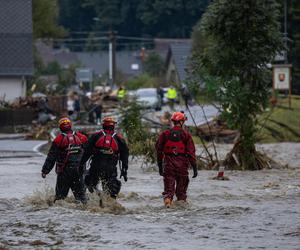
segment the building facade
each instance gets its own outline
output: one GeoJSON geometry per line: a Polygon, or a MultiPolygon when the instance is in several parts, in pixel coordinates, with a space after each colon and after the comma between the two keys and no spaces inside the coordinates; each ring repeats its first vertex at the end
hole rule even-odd
{"type": "Polygon", "coordinates": [[[34,68],[33,57],[33,39],[32,16],[32,0],[0,0],[0,100],[8,101],[12,101],[16,98],[26,96],[26,83],[28,78],[33,75],[34,68]]]}

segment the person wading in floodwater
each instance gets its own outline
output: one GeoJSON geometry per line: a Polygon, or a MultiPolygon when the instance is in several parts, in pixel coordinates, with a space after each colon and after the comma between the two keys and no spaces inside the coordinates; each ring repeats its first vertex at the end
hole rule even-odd
{"type": "Polygon", "coordinates": [[[59,127],[61,132],[54,140],[49,151],[41,172],[42,178],[46,178],[46,176],[53,168],[56,163],[56,171],[57,175],[55,200],[54,201],[66,198],[68,194],[70,187],[72,191],[77,202],[81,202],[84,204],[87,202],[84,185],[82,180],[82,176],[84,169],[84,165],[81,164],[83,153],[84,147],[87,142],[87,137],[80,133],[72,130],[72,124],[70,118],[64,117],[59,120],[59,127]]]}
{"type": "Polygon", "coordinates": [[[163,194],[164,198],[164,203],[166,207],[171,207],[175,193],[178,201],[186,201],[187,197],[187,190],[189,182],[188,169],[190,164],[193,169],[193,178],[197,177],[198,173],[196,164],[195,147],[193,140],[189,132],[183,129],[184,122],[186,121],[186,117],[184,113],[180,112],[174,112],[171,118],[173,125],[172,129],[168,129],[161,133],[156,143],[157,158],[157,162],[159,170],[159,174],[163,176],[164,186],[164,190],[163,194]]]}
{"type": "Polygon", "coordinates": [[[117,167],[118,161],[120,160],[122,164],[120,178],[123,177],[126,183],[127,181],[128,159],[129,155],[129,151],[127,145],[125,141],[121,135],[116,133],[115,130],[116,121],[111,117],[105,117],[102,122],[103,129],[96,133],[91,136],[88,142],[88,146],[85,151],[83,158],[83,164],[91,157],[91,166],[88,173],[85,178],[85,183],[87,186],[89,191],[93,193],[95,189],[97,192],[97,186],[100,178],[102,185],[103,191],[111,197],[115,199],[120,191],[121,187],[121,181],[117,179],[118,174],[117,167]]]}

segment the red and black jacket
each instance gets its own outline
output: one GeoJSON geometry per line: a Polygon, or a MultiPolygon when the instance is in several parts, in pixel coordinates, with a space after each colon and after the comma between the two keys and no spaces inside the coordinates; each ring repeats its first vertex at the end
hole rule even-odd
{"type": "Polygon", "coordinates": [[[101,130],[91,136],[88,141],[88,144],[84,152],[83,163],[85,163],[92,156],[92,164],[102,163],[103,159],[110,157],[114,158],[117,162],[118,158],[122,163],[122,168],[128,170],[128,164],[129,150],[127,145],[122,135],[118,134],[111,130],[101,130]],[[108,139],[107,143],[111,145],[112,154],[107,154],[102,151],[105,150],[105,142],[107,137],[108,139]]]}
{"type": "Polygon", "coordinates": [[[83,151],[85,146],[86,148],[87,141],[87,137],[84,135],[78,132],[74,132],[70,130],[71,131],[69,131],[65,133],[60,133],[53,141],[42,169],[42,173],[48,174],[53,168],[55,164],[63,164],[67,155],[67,149],[70,144],[75,144],[79,146],[81,146],[83,151]]]}

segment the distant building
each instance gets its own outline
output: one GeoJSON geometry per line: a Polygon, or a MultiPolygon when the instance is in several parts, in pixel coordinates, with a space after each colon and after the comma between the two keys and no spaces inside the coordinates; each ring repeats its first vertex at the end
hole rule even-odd
{"type": "MultiPolygon", "coordinates": [[[[125,51],[116,51],[116,70],[122,72],[127,78],[139,75],[142,71],[141,60],[138,52],[134,51],[129,51],[123,50],[125,51]]],[[[109,68],[109,56],[108,51],[101,51],[97,52],[72,52],[77,56],[78,60],[82,63],[84,67],[92,69],[98,76],[100,75],[102,76],[108,72],[109,68]]]]}
{"type": "MultiPolygon", "coordinates": [[[[75,52],[70,51],[67,49],[54,49],[50,46],[46,45],[44,42],[39,41],[35,43],[37,50],[45,65],[56,60],[62,68],[67,68],[73,64],[81,65],[80,67],[92,70],[97,76],[102,76],[108,73],[109,67],[109,58],[108,51],[75,52]]],[[[191,39],[154,39],[155,48],[152,50],[144,53],[155,52],[161,56],[163,60],[166,60],[167,66],[167,82],[174,82],[178,83],[184,81],[186,77],[185,69],[187,65],[188,58],[191,51],[191,39]]],[[[116,67],[117,71],[122,72],[126,78],[137,76],[143,73],[141,55],[141,51],[137,50],[136,51],[128,50],[123,50],[121,51],[116,51],[116,67]]]]}
{"type": "MultiPolygon", "coordinates": [[[[79,64],[81,68],[86,68],[92,70],[96,75],[101,76],[105,75],[109,69],[109,58],[108,51],[82,52],[74,52],[64,49],[53,49],[42,42],[38,41],[35,45],[40,56],[45,64],[48,64],[50,62],[57,61],[61,67],[66,68],[73,64],[79,64]]],[[[116,66],[117,70],[123,73],[127,78],[138,75],[142,72],[142,66],[140,57],[139,52],[135,51],[129,51],[126,50],[122,51],[116,51],[116,66]]]]}
{"type": "Polygon", "coordinates": [[[183,83],[186,79],[187,78],[188,60],[190,56],[192,47],[191,41],[189,40],[185,40],[185,41],[174,43],[169,44],[169,48],[166,61],[167,66],[166,81],[169,83],[175,83],[179,85],[183,83]]]}
{"type": "Polygon", "coordinates": [[[34,68],[33,57],[33,41],[32,18],[32,0],[0,0],[0,99],[2,100],[11,101],[18,97],[26,95],[26,81],[28,77],[33,75],[34,68]]]}

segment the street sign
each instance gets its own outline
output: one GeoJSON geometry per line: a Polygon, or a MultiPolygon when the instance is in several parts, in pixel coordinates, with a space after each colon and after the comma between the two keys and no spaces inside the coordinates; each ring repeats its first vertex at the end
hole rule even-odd
{"type": "Polygon", "coordinates": [[[76,70],[76,80],[79,84],[80,82],[84,83],[91,83],[93,80],[93,73],[92,69],[88,68],[80,68],[76,70]]]}

